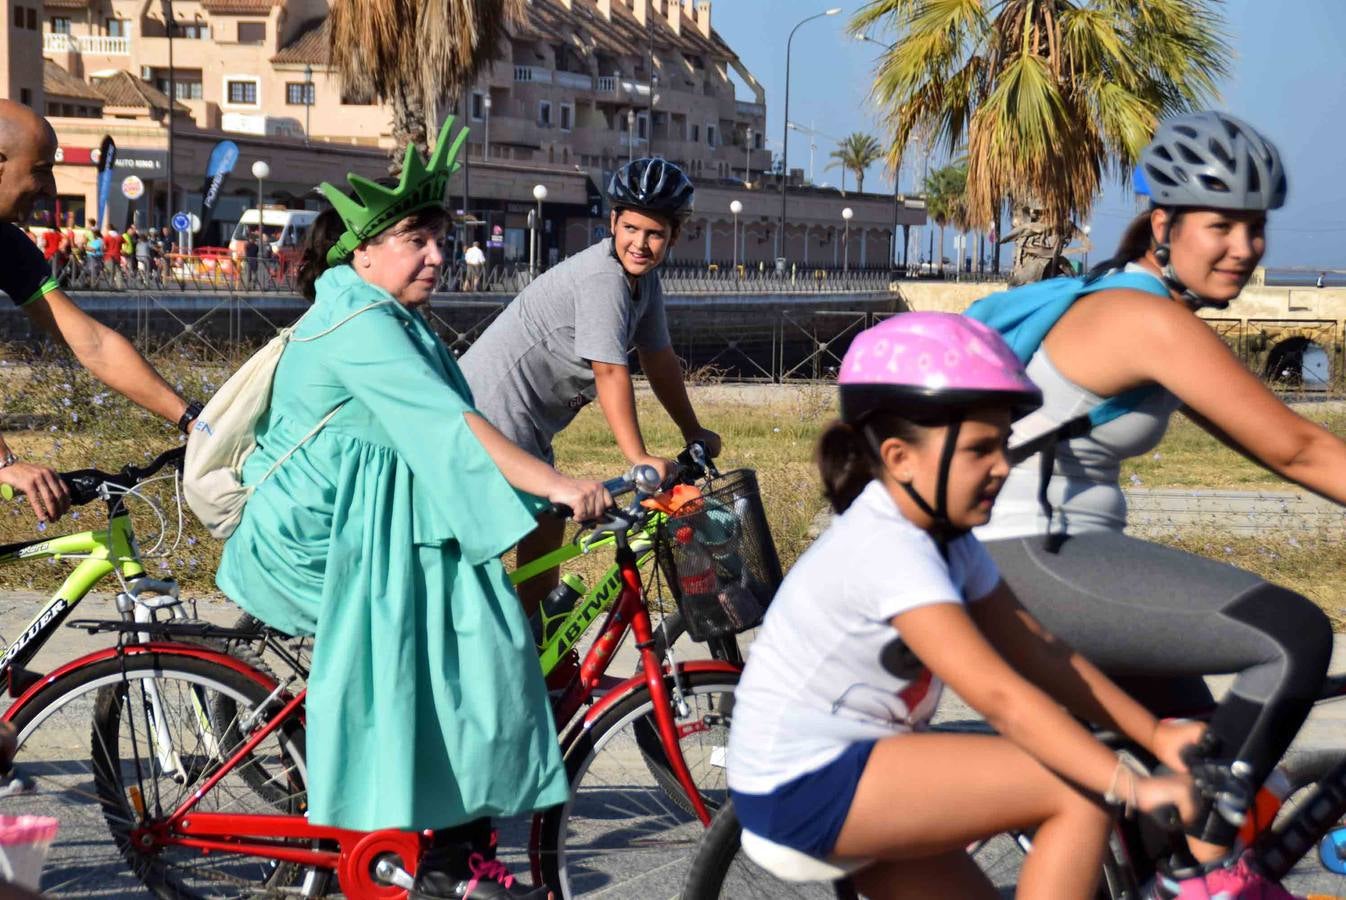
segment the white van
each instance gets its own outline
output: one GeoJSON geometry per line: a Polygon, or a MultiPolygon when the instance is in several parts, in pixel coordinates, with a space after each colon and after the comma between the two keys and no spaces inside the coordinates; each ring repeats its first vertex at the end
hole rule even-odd
{"type": "MultiPolygon", "coordinates": [[[[275,207],[264,207],[261,216],[261,224],[273,256],[281,261],[282,265],[292,261],[297,262],[310,227],[319,214],[315,211],[290,209],[275,207]]],[[[258,209],[245,210],[230,240],[229,248],[231,253],[239,258],[245,255],[247,242],[256,241],[255,232],[259,222],[258,209]]]]}

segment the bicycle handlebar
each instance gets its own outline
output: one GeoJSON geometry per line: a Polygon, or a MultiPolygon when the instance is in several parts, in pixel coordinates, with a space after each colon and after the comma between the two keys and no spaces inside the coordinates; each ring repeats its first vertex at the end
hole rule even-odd
{"type": "MultiPolygon", "coordinates": [[[[186,447],[177,447],[165,451],[145,466],[126,465],[118,473],[110,473],[91,468],[58,473],[58,477],[65,483],[70,491],[72,505],[83,505],[101,498],[101,490],[106,485],[127,490],[152,477],[170,464],[181,471],[186,447]]],[[[0,498],[10,500],[21,494],[9,484],[0,485],[0,498]]]]}
{"type": "MultiPolygon", "coordinates": [[[[637,492],[647,497],[676,484],[691,484],[707,475],[717,477],[721,474],[714,466],[703,442],[694,441],[681,451],[676,460],[678,467],[666,482],[660,483],[652,466],[642,465],[634,466],[627,474],[603,482],[603,486],[614,500],[618,497],[637,492]]],[[[573,518],[573,510],[566,505],[552,503],[541,514],[562,519],[573,518]]]]}

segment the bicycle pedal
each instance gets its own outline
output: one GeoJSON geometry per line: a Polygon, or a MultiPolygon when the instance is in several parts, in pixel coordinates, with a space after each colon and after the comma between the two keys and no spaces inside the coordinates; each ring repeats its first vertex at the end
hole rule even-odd
{"type": "Polygon", "coordinates": [[[15,665],[9,669],[6,674],[8,692],[11,697],[19,697],[35,684],[43,678],[43,673],[35,672],[15,665]]]}

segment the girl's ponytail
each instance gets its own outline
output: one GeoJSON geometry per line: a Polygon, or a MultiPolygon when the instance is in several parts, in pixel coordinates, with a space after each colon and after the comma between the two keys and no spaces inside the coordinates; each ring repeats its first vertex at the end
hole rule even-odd
{"type": "Polygon", "coordinates": [[[864,444],[864,437],[858,430],[846,423],[837,420],[821,436],[817,446],[816,459],[823,485],[824,494],[836,513],[842,513],[851,505],[874,476],[870,454],[864,444]]]}

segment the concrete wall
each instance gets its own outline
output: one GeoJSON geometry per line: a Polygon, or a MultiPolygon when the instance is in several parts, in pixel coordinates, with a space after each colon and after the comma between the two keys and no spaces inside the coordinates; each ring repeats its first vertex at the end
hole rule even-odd
{"type": "Polygon", "coordinates": [[[0,97],[25,102],[40,114],[44,109],[42,47],[42,12],[39,0],[0,0],[0,23],[5,29],[3,43],[0,47],[0,97]]]}

